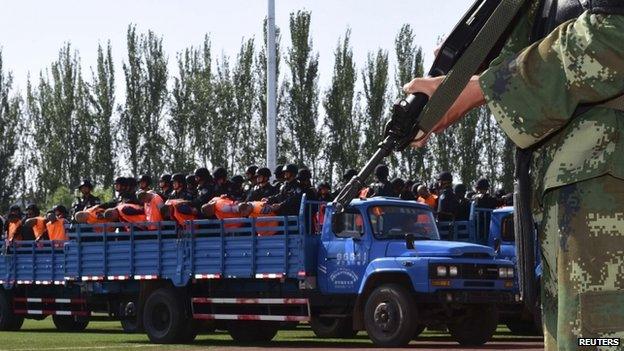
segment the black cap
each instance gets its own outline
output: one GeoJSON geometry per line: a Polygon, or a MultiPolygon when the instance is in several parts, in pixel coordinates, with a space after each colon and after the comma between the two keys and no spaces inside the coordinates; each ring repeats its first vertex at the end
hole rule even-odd
{"type": "Polygon", "coordinates": [[[21,212],[21,209],[19,205],[15,204],[11,206],[10,205],[9,211],[12,212],[16,211],[21,212]]]}
{"type": "Polygon", "coordinates": [[[452,175],[450,172],[444,171],[440,173],[439,172],[437,179],[439,181],[445,181],[452,182],[452,175]]]}
{"type": "Polygon", "coordinates": [[[195,177],[194,174],[190,174],[186,176],[186,183],[190,185],[196,185],[195,177]]]}
{"type": "Polygon", "coordinates": [[[230,181],[233,183],[238,184],[242,184],[244,182],[244,178],[240,175],[236,175],[232,177],[230,181]]]}
{"type": "Polygon", "coordinates": [[[317,187],[317,189],[325,188],[329,190],[331,190],[331,186],[329,182],[324,181],[324,182],[319,183],[317,187]]]}
{"type": "Polygon", "coordinates": [[[309,181],[312,177],[312,175],[309,169],[305,168],[303,168],[299,170],[297,175],[297,179],[301,181],[309,181]]]}
{"type": "Polygon", "coordinates": [[[342,178],[343,182],[347,182],[351,180],[352,178],[358,174],[358,172],[354,169],[350,169],[346,171],[342,178]]]}
{"type": "Polygon", "coordinates": [[[134,177],[125,177],[125,184],[129,187],[136,187],[138,183],[136,178],[134,177]]]}
{"type": "Polygon", "coordinates": [[[115,177],[114,184],[125,185],[127,184],[125,177],[117,177],[116,179],[115,177]]]}
{"type": "Polygon", "coordinates": [[[475,187],[477,189],[488,189],[490,188],[490,184],[488,180],[486,178],[482,178],[478,180],[475,187]]]}
{"type": "Polygon", "coordinates": [[[162,174],[159,179],[159,183],[160,182],[170,183],[172,180],[172,176],[169,174],[162,174]]]}
{"type": "Polygon", "coordinates": [[[392,186],[395,187],[399,187],[403,188],[405,185],[405,183],[403,179],[399,178],[394,178],[391,183],[392,186]]]}
{"type": "Polygon", "coordinates": [[[139,177],[139,182],[145,182],[149,185],[153,184],[152,183],[152,179],[150,175],[144,174],[139,177]]]}
{"type": "Polygon", "coordinates": [[[198,168],[194,171],[194,175],[199,178],[205,180],[210,178],[211,176],[210,172],[207,168],[201,167],[202,168],[198,168]]]}
{"type": "Polygon", "coordinates": [[[213,172],[213,178],[216,179],[223,179],[227,178],[227,173],[226,169],[222,167],[217,167],[213,172]]]}
{"type": "Polygon", "coordinates": [[[289,164],[287,165],[286,165],[282,168],[282,172],[289,172],[293,174],[293,175],[297,175],[298,173],[298,167],[294,164],[289,164]]]}
{"type": "Polygon", "coordinates": [[[81,183],[78,185],[77,189],[79,189],[83,187],[88,187],[86,188],[92,189],[94,188],[92,183],[87,179],[83,179],[81,183]]]}
{"type": "Polygon", "coordinates": [[[172,182],[178,182],[182,184],[186,184],[186,177],[184,174],[180,173],[175,173],[172,177],[172,182]]]}
{"type": "Polygon", "coordinates": [[[58,211],[62,213],[66,218],[68,214],[67,208],[64,206],[60,204],[53,207],[52,211],[58,211]]]}
{"type": "Polygon", "coordinates": [[[272,177],[271,176],[271,172],[269,168],[263,167],[264,168],[259,168],[256,172],[256,176],[262,176],[268,178],[272,177]]]}
{"type": "Polygon", "coordinates": [[[256,174],[256,172],[258,169],[258,167],[254,165],[250,165],[252,166],[247,167],[245,173],[251,174],[252,176],[256,174]]]}
{"type": "Polygon", "coordinates": [[[467,188],[464,184],[460,183],[454,186],[453,191],[456,194],[462,194],[462,195],[466,193],[467,189],[467,188]]]}
{"type": "Polygon", "coordinates": [[[283,173],[283,169],[284,165],[277,165],[275,169],[274,174],[279,178],[283,173]]]}
{"type": "Polygon", "coordinates": [[[389,169],[386,165],[382,164],[377,166],[376,167],[374,173],[377,178],[380,179],[387,179],[389,175],[389,169]]]}

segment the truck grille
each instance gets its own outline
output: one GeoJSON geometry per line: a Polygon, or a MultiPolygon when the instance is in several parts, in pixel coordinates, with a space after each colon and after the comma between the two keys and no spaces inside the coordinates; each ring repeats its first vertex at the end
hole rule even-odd
{"type": "Polygon", "coordinates": [[[459,270],[459,276],[463,279],[486,280],[498,279],[498,267],[495,265],[473,264],[462,264],[458,266],[459,270]]]}

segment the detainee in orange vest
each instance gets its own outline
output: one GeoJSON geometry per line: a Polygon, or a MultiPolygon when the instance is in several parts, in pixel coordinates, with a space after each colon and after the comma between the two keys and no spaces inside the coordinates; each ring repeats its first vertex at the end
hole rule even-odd
{"type": "Polygon", "coordinates": [[[69,222],[66,220],[68,213],[67,209],[62,205],[56,205],[52,210],[47,213],[47,220],[46,227],[49,239],[55,241],[63,241],[67,240],[65,229],[65,225],[69,222]]]}
{"type": "MultiPolygon", "coordinates": [[[[166,206],[162,196],[151,190],[147,191],[139,191],[137,194],[138,201],[143,204],[145,214],[147,222],[153,222],[155,223],[163,221],[164,219],[161,212],[163,207],[166,206]]],[[[151,224],[147,226],[149,230],[155,230],[158,228],[156,224],[151,224]]]]}
{"type": "Polygon", "coordinates": [[[7,232],[6,240],[11,241],[18,241],[22,240],[22,220],[23,214],[20,207],[17,205],[12,205],[9,210],[9,213],[6,220],[7,232]]]}
{"type": "Polygon", "coordinates": [[[437,211],[437,201],[438,197],[434,194],[431,194],[428,189],[426,185],[420,185],[417,190],[418,192],[418,197],[417,201],[421,203],[425,203],[435,211],[437,211]]]}
{"type": "MultiPolygon", "coordinates": [[[[253,202],[248,202],[249,206],[244,206],[241,211],[241,215],[251,218],[268,217],[272,217],[278,215],[272,211],[272,206],[266,203],[268,202],[256,201],[253,202]]],[[[279,227],[279,221],[256,221],[256,228],[269,227],[279,227]]],[[[258,236],[268,236],[273,235],[277,232],[275,230],[265,231],[257,230],[258,236]]]]}
{"type": "Polygon", "coordinates": [[[108,220],[112,222],[119,222],[134,223],[147,222],[145,212],[143,206],[135,204],[126,203],[122,203],[114,208],[107,209],[104,213],[104,217],[108,220]]]}
{"type": "Polygon", "coordinates": [[[188,221],[196,220],[198,217],[198,212],[193,206],[192,202],[187,200],[177,199],[168,199],[165,203],[161,208],[161,215],[163,219],[167,220],[172,219],[176,221],[178,225],[183,226],[188,221]]]}
{"type": "MultiPolygon", "coordinates": [[[[221,195],[212,199],[206,204],[202,206],[202,213],[208,218],[226,219],[233,218],[240,218],[244,217],[241,213],[241,205],[242,205],[245,212],[249,211],[249,204],[240,204],[225,195],[221,195]]],[[[243,223],[227,223],[223,226],[226,228],[232,228],[241,227],[243,223]]]]}
{"type": "Polygon", "coordinates": [[[37,216],[39,217],[30,218],[25,221],[24,226],[28,228],[32,229],[34,236],[36,241],[43,240],[49,240],[47,233],[47,219],[41,216],[37,216]]]}
{"type": "MultiPolygon", "coordinates": [[[[106,219],[104,215],[105,210],[98,205],[87,208],[83,211],[77,212],[74,216],[75,222],[83,224],[101,224],[110,222],[110,220],[106,219]]],[[[102,232],[105,230],[103,226],[95,226],[94,229],[95,232],[102,232]]]]}

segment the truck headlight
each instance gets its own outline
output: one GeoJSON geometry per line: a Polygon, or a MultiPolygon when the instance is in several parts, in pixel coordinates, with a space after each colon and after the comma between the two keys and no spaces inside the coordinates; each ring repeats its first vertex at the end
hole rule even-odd
{"type": "Polygon", "coordinates": [[[447,267],[445,266],[437,266],[436,271],[437,272],[437,276],[443,277],[447,275],[447,267]]]}
{"type": "Polygon", "coordinates": [[[514,269],[512,267],[508,267],[510,268],[507,268],[507,278],[513,278],[514,276],[514,269]]]}
{"type": "Polygon", "coordinates": [[[499,267],[498,272],[499,279],[500,278],[507,278],[507,268],[505,267],[499,267]]]}
{"type": "Polygon", "coordinates": [[[458,275],[458,270],[457,266],[450,266],[449,269],[449,275],[452,277],[454,277],[458,275]]]}

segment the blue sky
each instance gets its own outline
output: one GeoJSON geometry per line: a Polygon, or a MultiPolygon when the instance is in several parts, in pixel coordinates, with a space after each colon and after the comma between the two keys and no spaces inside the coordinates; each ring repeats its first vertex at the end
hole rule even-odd
{"type": "MultiPolygon", "coordinates": [[[[266,14],[267,0],[190,1],[128,0],[89,1],[63,0],[46,1],[2,0],[0,15],[0,45],[3,51],[5,69],[13,72],[17,86],[24,90],[28,73],[35,77],[56,58],[59,48],[68,40],[80,53],[84,72],[95,65],[97,44],[110,40],[112,44],[118,86],[123,84],[122,62],[126,56],[125,37],[128,24],[135,23],[141,33],[150,29],[163,36],[165,49],[168,54],[171,73],[175,73],[175,54],[186,47],[201,44],[205,32],[211,35],[214,54],[236,55],[243,37],[255,37],[257,41],[262,40],[262,20],[266,14]]],[[[377,1],[371,0],[276,0],[276,24],[283,29],[282,48],[286,47],[290,40],[287,29],[289,13],[301,9],[312,10],[312,37],[315,49],[320,55],[320,86],[324,91],[330,82],[333,65],[333,52],[338,39],[349,26],[352,30],[352,42],[358,71],[362,68],[367,52],[381,48],[390,51],[392,60],[393,40],[401,25],[409,22],[417,31],[417,41],[425,51],[426,66],[430,65],[437,37],[449,32],[471,2],[463,0],[412,1],[398,0],[377,1]]],[[[124,101],[118,88],[117,103],[124,101]]]]}

